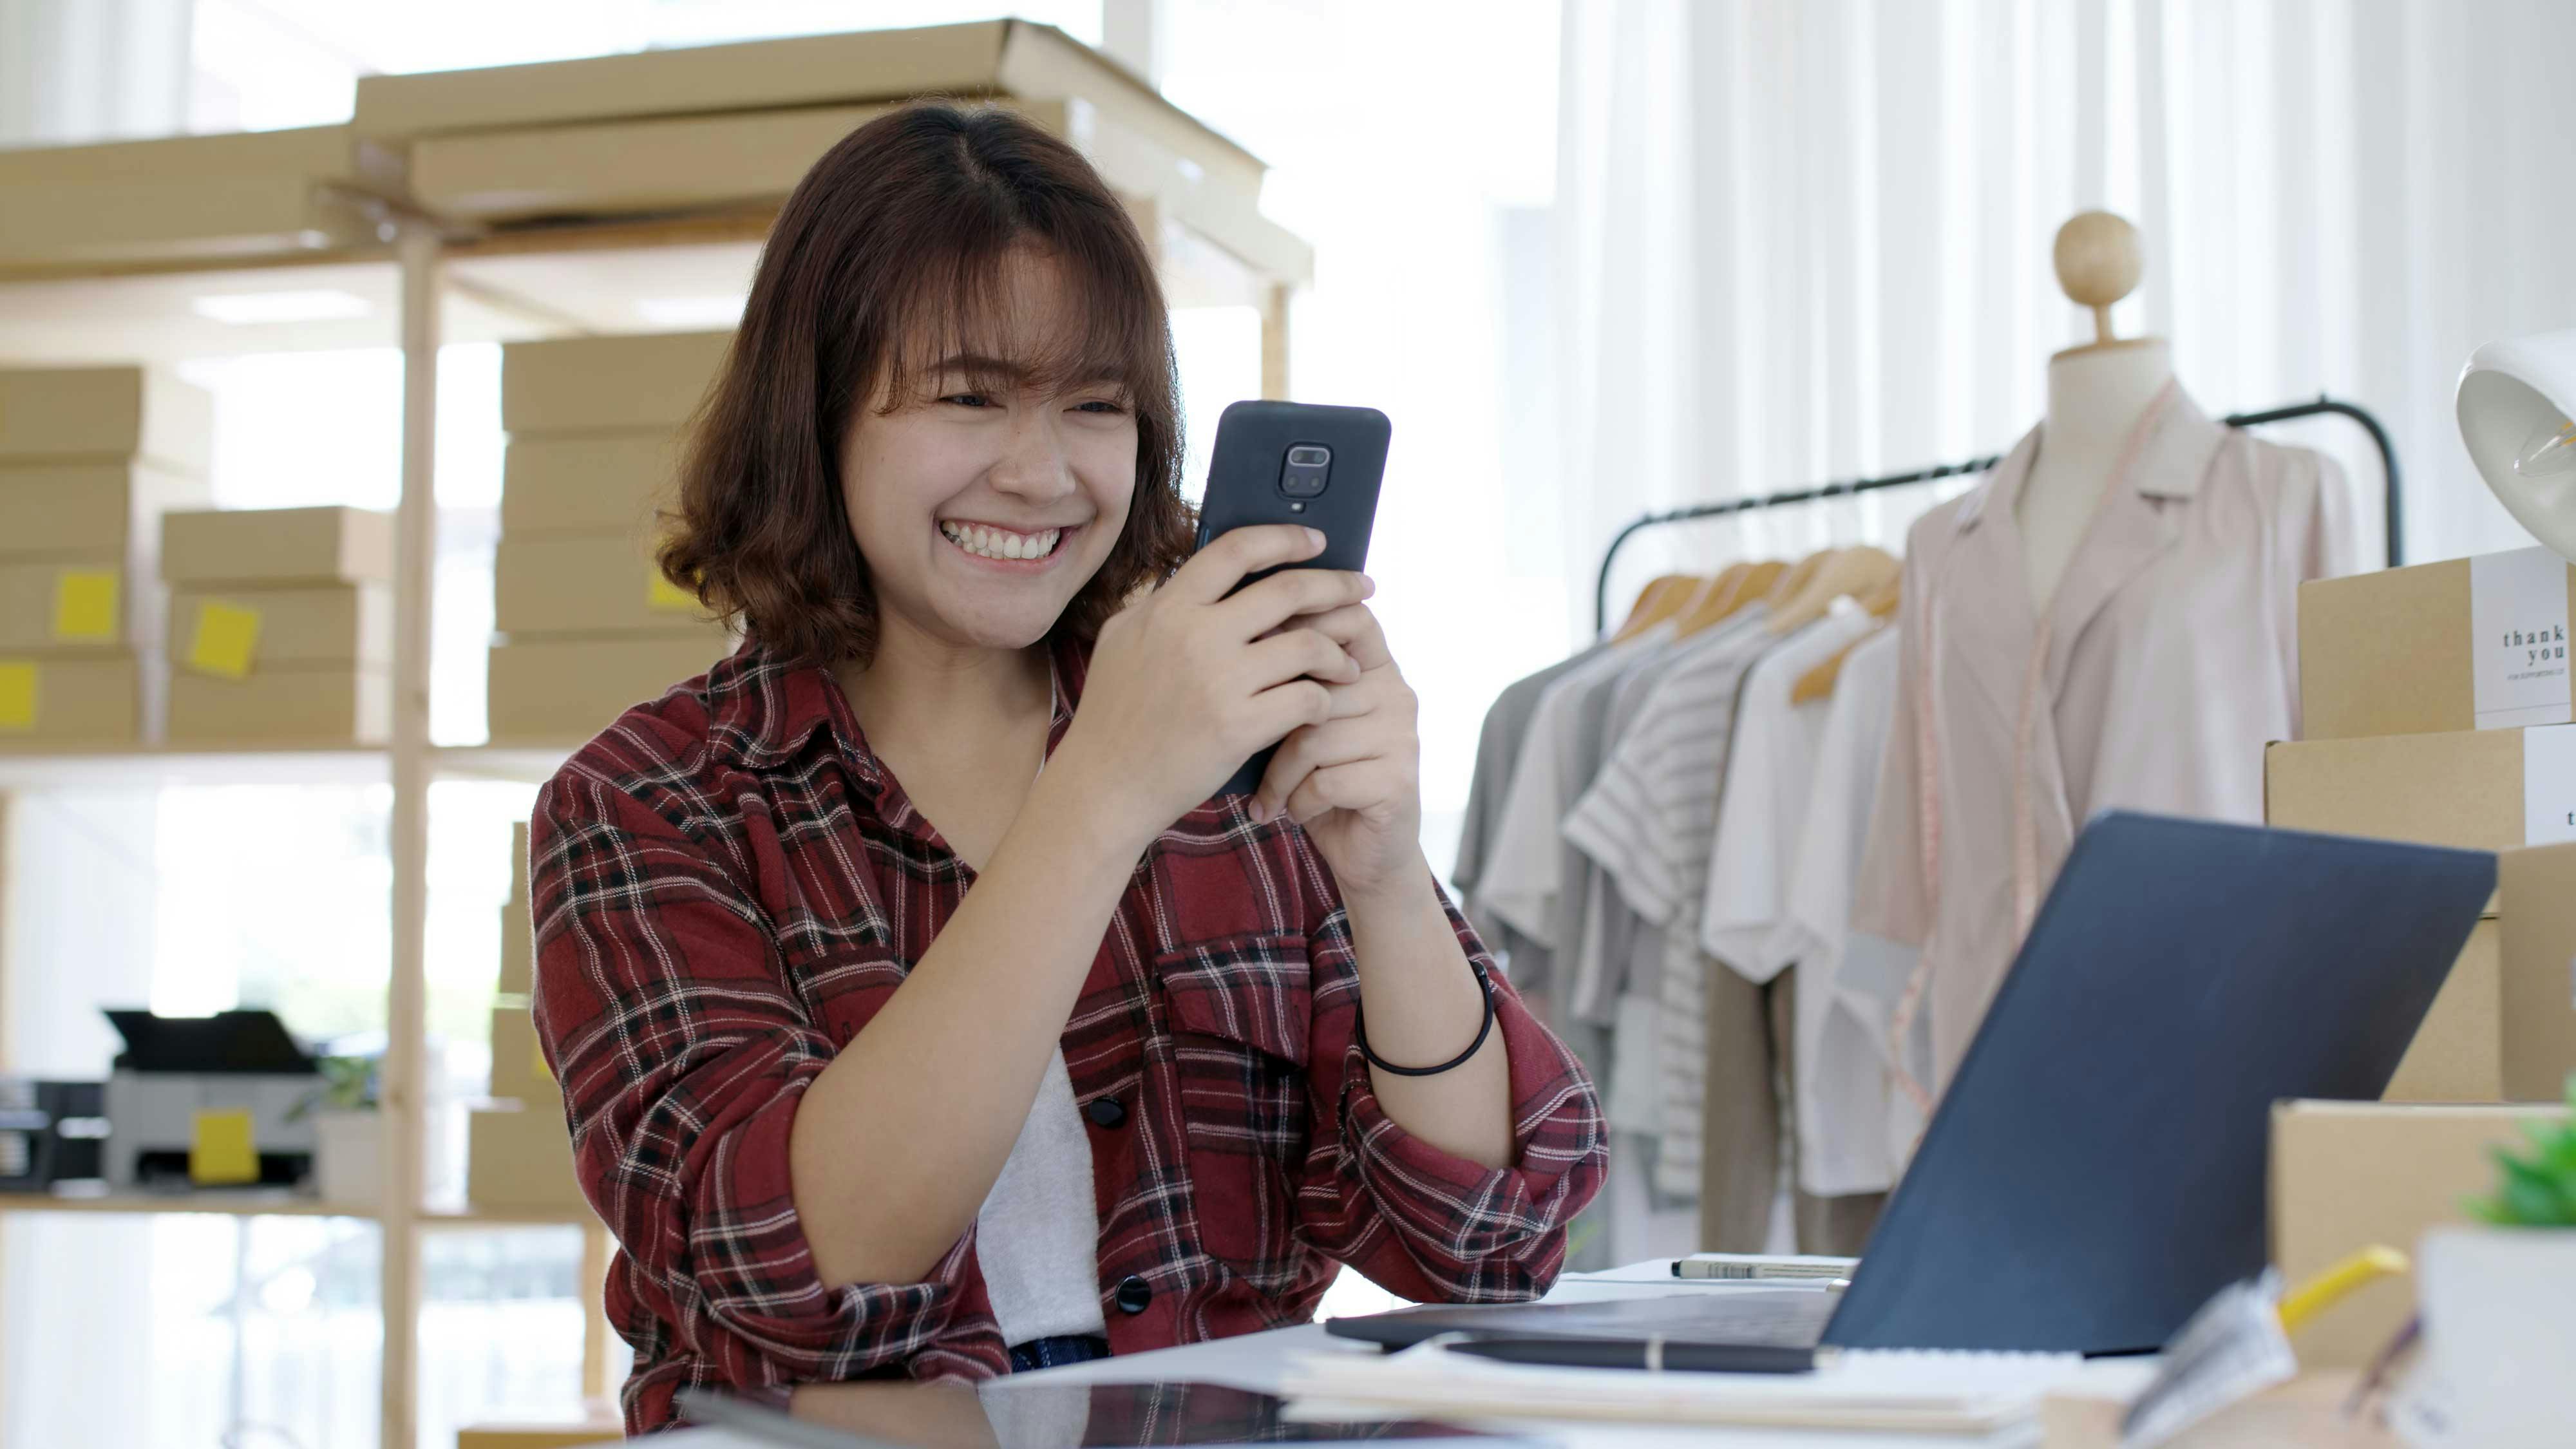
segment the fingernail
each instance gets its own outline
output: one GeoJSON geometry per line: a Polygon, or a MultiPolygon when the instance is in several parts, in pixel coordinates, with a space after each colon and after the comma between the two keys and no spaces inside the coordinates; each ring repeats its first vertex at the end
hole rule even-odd
{"type": "Polygon", "coordinates": [[[1373,596],[1375,589],[1374,579],[1363,573],[1360,578],[1364,596],[1373,596]]]}
{"type": "Polygon", "coordinates": [[[1312,546],[1319,550],[1327,544],[1327,537],[1322,531],[1309,527],[1305,531],[1312,546]]]}
{"type": "Polygon", "coordinates": [[[1255,797],[1246,805],[1246,813],[1253,822],[1258,823],[1266,822],[1270,809],[1262,799],[1255,797]]]}

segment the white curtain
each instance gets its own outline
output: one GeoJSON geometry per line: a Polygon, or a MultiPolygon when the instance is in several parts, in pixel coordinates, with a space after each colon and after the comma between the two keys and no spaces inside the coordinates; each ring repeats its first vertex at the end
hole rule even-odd
{"type": "MultiPolygon", "coordinates": [[[[2576,4],[2537,0],[1598,0],[1564,6],[1558,218],[1558,323],[1568,363],[1566,570],[1587,584],[1613,529],[1645,509],[1960,459],[2004,449],[2039,415],[2049,352],[2089,336],[2089,320],[2059,293],[2049,259],[2055,228],[2075,211],[2104,206],[2139,223],[2147,250],[2145,282],[2114,314],[2120,333],[2169,335],[2184,385],[2215,414],[2331,394],[2373,409],[2393,431],[2407,479],[2406,554],[2416,562],[2527,543],[2470,469],[2451,418],[2452,383],[2468,352],[2490,337],[2576,325],[2576,191],[2561,178],[2576,120],[2564,59],[2576,50],[2576,4]]],[[[1659,565],[1866,538],[1890,543],[1937,492],[1907,489],[1855,503],[1779,511],[1756,522],[1663,529],[1623,554],[1612,611],[1659,565]]],[[[2361,497],[2362,557],[2378,557],[2376,456],[2357,429],[2325,420],[2291,435],[2344,457],[2361,497]]]]}

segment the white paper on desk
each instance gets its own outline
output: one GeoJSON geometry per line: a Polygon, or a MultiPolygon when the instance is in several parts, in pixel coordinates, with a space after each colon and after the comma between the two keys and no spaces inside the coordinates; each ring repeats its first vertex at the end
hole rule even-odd
{"type": "Polygon", "coordinates": [[[2084,1362],[2073,1355],[1874,1351],[1845,1351],[1822,1355],[1816,1372],[1797,1375],[1746,1375],[1565,1368],[1508,1364],[1449,1352],[1436,1341],[1384,1357],[1310,1355],[1290,1365],[1282,1392],[1291,1399],[1321,1399],[1457,1417],[1860,1429],[1933,1434],[1984,1434],[2033,1420],[2043,1394],[2080,1376],[2084,1362]]]}

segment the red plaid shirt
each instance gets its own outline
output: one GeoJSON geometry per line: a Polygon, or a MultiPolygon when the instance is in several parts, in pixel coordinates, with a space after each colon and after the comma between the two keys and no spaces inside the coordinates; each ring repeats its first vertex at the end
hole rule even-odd
{"type": "MultiPolygon", "coordinates": [[[[824,1286],[790,1197],[789,1128],[803,1089],[879,1010],[961,901],[971,877],[876,758],[827,670],[784,667],[755,644],[617,722],[572,758],[538,796],[530,851],[537,947],[535,1025],[565,1094],[583,1190],[622,1245],[606,1284],[607,1313],[637,1353],[623,1397],[631,1433],[669,1425],[674,1391],[688,1385],[749,1387],[887,1374],[980,1378],[1009,1368],[968,1231],[923,1282],[824,1286]]],[[[1412,1137],[1380,1110],[1355,1035],[1361,1001],[1346,917],[1328,869],[1291,822],[1254,823],[1229,799],[1186,814],[1148,849],[1107,930],[1061,1042],[1092,1148],[1102,1306],[1113,1350],[1125,1353],[1307,1321],[1340,1262],[1416,1301],[1517,1300],[1543,1292],[1561,1265],[1566,1224],[1601,1182],[1606,1140],[1595,1091],[1576,1061],[1496,977],[1497,1028],[1508,1046],[1518,1164],[1490,1171],[1412,1137]]],[[[1050,750],[1070,721],[1086,657],[1059,648],[1050,750]]],[[[1486,966],[1484,947],[1452,908],[1459,939],[1486,966]]]]}

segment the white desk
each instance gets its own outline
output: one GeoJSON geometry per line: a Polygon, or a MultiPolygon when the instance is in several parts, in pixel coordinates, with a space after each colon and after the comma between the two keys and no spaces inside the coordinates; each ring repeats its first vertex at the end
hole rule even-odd
{"type": "MultiPolygon", "coordinates": [[[[1259,1392],[1277,1392],[1290,1357],[1310,1353],[1375,1354],[1376,1348],[1330,1337],[1318,1324],[1300,1326],[1047,1370],[1037,1374],[1054,1383],[1212,1382],[1259,1392]]],[[[1549,1441],[1569,1449],[1843,1449],[1958,1449],[1964,1445],[2022,1446],[2038,1444],[2038,1427],[1986,1440],[1949,1436],[1916,1437],[1874,1433],[1715,1429],[1699,1426],[1625,1426],[1548,1421],[1493,1423],[1491,1428],[1549,1441]]],[[[1685,1284],[1670,1277],[1667,1263],[1564,1277],[1545,1298],[1549,1302],[1578,1302],[1685,1292],[1725,1292],[1725,1286],[1685,1284]]],[[[773,1449],[768,1445],[725,1429],[684,1430],[663,1441],[678,1449],[773,1449]]]]}

